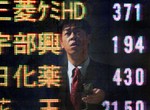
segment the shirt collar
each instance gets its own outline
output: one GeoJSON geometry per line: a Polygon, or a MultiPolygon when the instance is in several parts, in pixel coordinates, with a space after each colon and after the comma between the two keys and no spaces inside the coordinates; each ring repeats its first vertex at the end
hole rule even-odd
{"type": "MultiPolygon", "coordinates": [[[[90,61],[89,56],[83,63],[76,67],[80,69],[82,75],[84,76],[86,73],[86,71],[90,61]]],[[[72,72],[74,68],[76,68],[69,60],[68,62],[68,72],[69,74],[70,72],[69,77],[72,77],[72,72]]]]}

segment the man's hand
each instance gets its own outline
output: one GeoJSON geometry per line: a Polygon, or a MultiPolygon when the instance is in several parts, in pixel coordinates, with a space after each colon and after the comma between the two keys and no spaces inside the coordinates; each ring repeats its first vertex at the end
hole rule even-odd
{"type": "Polygon", "coordinates": [[[93,94],[89,95],[87,95],[87,96],[82,98],[82,100],[86,103],[93,104],[97,104],[104,100],[105,94],[103,90],[96,88],[93,89],[93,94]]]}

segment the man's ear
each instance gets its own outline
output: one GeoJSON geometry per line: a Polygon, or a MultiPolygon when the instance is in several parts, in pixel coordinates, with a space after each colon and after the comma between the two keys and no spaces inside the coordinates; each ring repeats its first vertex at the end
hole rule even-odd
{"type": "Polygon", "coordinates": [[[61,48],[64,49],[64,47],[62,43],[63,42],[60,42],[61,48]]]}
{"type": "Polygon", "coordinates": [[[62,38],[62,33],[60,36],[60,45],[62,49],[64,48],[62,38]]]}

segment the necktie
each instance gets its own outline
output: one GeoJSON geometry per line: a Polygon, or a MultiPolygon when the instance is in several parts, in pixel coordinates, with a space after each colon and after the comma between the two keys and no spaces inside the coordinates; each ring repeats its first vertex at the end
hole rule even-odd
{"type": "Polygon", "coordinates": [[[71,92],[70,96],[72,104],[74,108],[74,110],[80,110],[81,108],[80,109],[81,101],[81,73],[79,69],[77,68],[76,67],[73,71],[73,76],[71,88],[71,92]]]}

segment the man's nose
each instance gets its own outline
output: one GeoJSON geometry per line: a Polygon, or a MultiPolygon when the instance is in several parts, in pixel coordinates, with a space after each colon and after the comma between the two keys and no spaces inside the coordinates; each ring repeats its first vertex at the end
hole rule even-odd
{"type": "Polygon", "coordinates": [[[77,39],[77,36],[75,32],[71,32],[71,39],[73,40],[77,39]]]}

